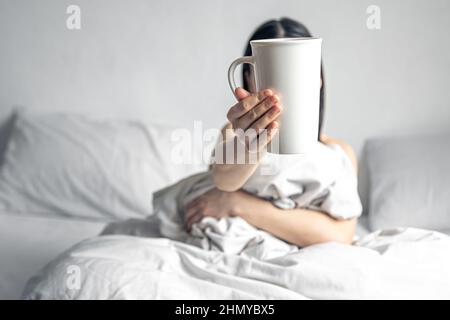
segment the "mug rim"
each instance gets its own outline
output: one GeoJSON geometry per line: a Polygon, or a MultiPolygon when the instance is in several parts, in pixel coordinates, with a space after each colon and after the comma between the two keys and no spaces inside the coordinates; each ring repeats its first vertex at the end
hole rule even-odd
{"type": "Polygon", "coordinates": [[[251,40],[250,43],[251,45],[255,44],[256,45],[267,45],[276,44],[289,45],[303,43],[311,42],[322,41],[322,38],[314,37],[296,37],[292,38],[273,38],[269,39],[251,40]]]}

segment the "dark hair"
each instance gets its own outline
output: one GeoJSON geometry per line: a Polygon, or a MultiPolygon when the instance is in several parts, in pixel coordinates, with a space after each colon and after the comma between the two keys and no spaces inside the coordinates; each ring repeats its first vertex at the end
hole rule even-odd
{"type": "MultiPolygon", "coordinates": [[[[252,52],[250,44],[250,40],[255,40],[277,38],[309,37],[313,37],[312,36],[308,29],[300,22],[287,18],[282,18],[279,20],[271,20],[264,23],[255,31],[249,40],[245,52],[244,56],[251,56],[252,52]]],[[[320,140],[324,120],[325,106],[325,81],[323,71],[323,64],[321,70],[322,86],[320,92],[319,128],[318,136],[320,140]]],[[[244,64],[242,69],[243,85],[244,89],[249,90],[249,86],[246,80],[245,74],[250,72],[250,65],[244,64]]]]}

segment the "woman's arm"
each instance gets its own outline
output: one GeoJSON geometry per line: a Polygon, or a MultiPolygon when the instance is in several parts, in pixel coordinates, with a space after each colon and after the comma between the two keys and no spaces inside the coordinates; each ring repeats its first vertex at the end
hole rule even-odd
{"type": "MultiPolygon", "coordinates": [[[[235,140],[234,136],[229,134],[232,127],[231,123],[227,123],[222,130],[221,136],[216,148],[223,148],[222,153],[223,157],[219,163],[216,158],[214,163],[210,167],[210,171],[212,169],[214,185],[220,190],[230,192],[240,189],[255,170],[257,169],[258,163],[246,163],[238,164],[235,156],[232,163],[227,163],[225,158],[228,150],[232,148],[235,150],[235,145],[240,142],[235,140]]],[[[212,157],[216,157],[216,152],[214,152],[212,157]]]]}
{"type": "Polygon", "coordinates": [[[255,170],[262,154],[265,150],[258,149],[264,149],[271,140],[275,134],[278,126],[277,119],[281,111],[281,107],[279,104],[279,98],[273,94],[272,90],[263,90],[256,94],[252,94],[239,87],[236,91],[236,95],[239,101],[234,106],[230,108],[227,116],[229,123],[223,128],[221,137],[216,147],[217,150],[221,150],[222,158],[216,152],[214,161],[211,168],[215,185],[219,190],[231,192],[240,189],[255,170]],[[229,134],[239,130],[248,138],[247,142],[243,142],[234,134],[229,134]],[[262,144],[259,144],[260,139],[258,135],[266,128],[267,135],[262,144]],[[232,151],[234,155],[230,164],[227,154],[232,151]],[[248,161],[250,157],[257,158],[253,161],[248,161]],[[240,159],[245,161],[238,162],[238,151],[240,159]]]}
{"type": "MultiPolygon", "coordinates": [[[[286,210],[277,208],[267,201],[254,196],[242,191],[238,191],[234,193],[233,202],[235,204],[233,214],[241,217],[254,226],[267,231],[272,234],[284,240],[301,246],[305,246],[319,243],[332,241],[349,244],[352,242],[355,233],[356,223],[356,218],[345,220],[337,220],[322,212],[303,209],[296,209],[286,210]]],[[[355,171],[357,171],[357,159],[351,146],[343,141],[322,134],[321,141],[326,144],[338,144],[345,152],[353,164],[355,171]]]]}
{"type": "Polygon", "coordinates": [[[352,242],[355,230],[356,223],[356,219],[342,220],[337,220],[321,212],[303,209],[292,209],[288,210],[280,209],[274,206],[269,201],[264,200],[242,191],[235,192],[233,201],[234,205],[232,214],[242,218],[255,227],[262,229],[285,241],[304,247],[309,245],[332,241],[347,244],[352,242]]]}
{"type": "Polygon", "coordinates": [[[342,220],[337,220],[321,212],[303,209],[280,209],[272,205],[271,202],[259,198],[243,191],[225,192],[214,188],[193,201],[184,209],[186,213],[185,218],[187,229],[190,230],[193,224],[200,221],[207,216],[218,218],[229,216],[239,216],[255,227],[262,229],[285,241],[304,247],[309,245],[333,241],[347,244],[351,243],[354,235],[356,219],[342,220]]]}

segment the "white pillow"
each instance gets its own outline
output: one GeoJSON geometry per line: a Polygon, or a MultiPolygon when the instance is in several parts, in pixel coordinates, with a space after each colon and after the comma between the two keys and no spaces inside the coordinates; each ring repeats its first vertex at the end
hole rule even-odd
{"type": "Polygon", "coordinates": [[[102,121],[76,115],[53,114],[49,115],[32,115],[19,112],[14,123],[0,172],[0,209],[17,214],[38,215],[77,218],[104,221],[142,217],[152,214],[152,192],[190,173],[200,170],[198,166],[178,166],[171,164],[170,153],[172,128],[160,125],[146,126],[142,123],[127,121],[102,121]]]}
{"type": "Polygon", "coordinates": [[[368,162],[370,195],[369,200],[369,222],[371,230],[403,226],[408,227],[415,227],[438,230],[444,230],[450,228],[450,133],[430,136],[375,139],[367,142],[364,151],[368,162]]]}

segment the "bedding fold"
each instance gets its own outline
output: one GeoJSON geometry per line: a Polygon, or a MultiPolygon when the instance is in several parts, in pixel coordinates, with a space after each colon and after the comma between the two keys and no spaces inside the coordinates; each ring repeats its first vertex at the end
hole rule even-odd
{"type": "MultiPolygon", "coordinates": [[[[357,191],[357,180],[353,166],[344,151],[337,145],[326,145],[319,143],[313,153],[306,155],[280,155],[267,153],[256,170],[242,187],[244,191],[271,202],[276,206],[280,207],[280,203],[293,203],[292,208],[302,208],[321,211],[337,219],[348,219],[358,217],[362,210],[361,204],[357,191]]],[[[291,253],[300,249],[296,246],[289,244],[262,230],[255,228],[239,217],[228,217],[218,220],[207,216],[199,222],[193,225],[191,233],[187,233],[184,222],[185,208],[190,202],[215,187],[213,181],[211,172],[207,171],[190,176],[153,194],[154,215],[150,218],[155,225],[159,236],[191,244],[206,250],[215,250],[227,253],[246,255],[262,260],[269,259],[291,253]]],[[[285,214],[296,214],[287,209],[285,214]]],[[[150,238],[154,234],[147,234],[150,238]]],[[[109,232],[115,232],[110,228],[109,232]]]]}
{"type": "Polygon", "coordinates": [[[29,281],[23,295],[25,299],[244,299],[450,299],[450,237],[428,230],[398,228],[373,233],[362,238],[352,246],[334,243],[314,245],[292,253],[265,260],[259,260],[250,256],[230,254],[219,251],[209,251],[184,243],[163,238],[148,238],[125,235],[106,235],[83,241],[60,256],[29,281]],[[79,271],[75,274],[68,271],[75,270],[79,271]]]}

